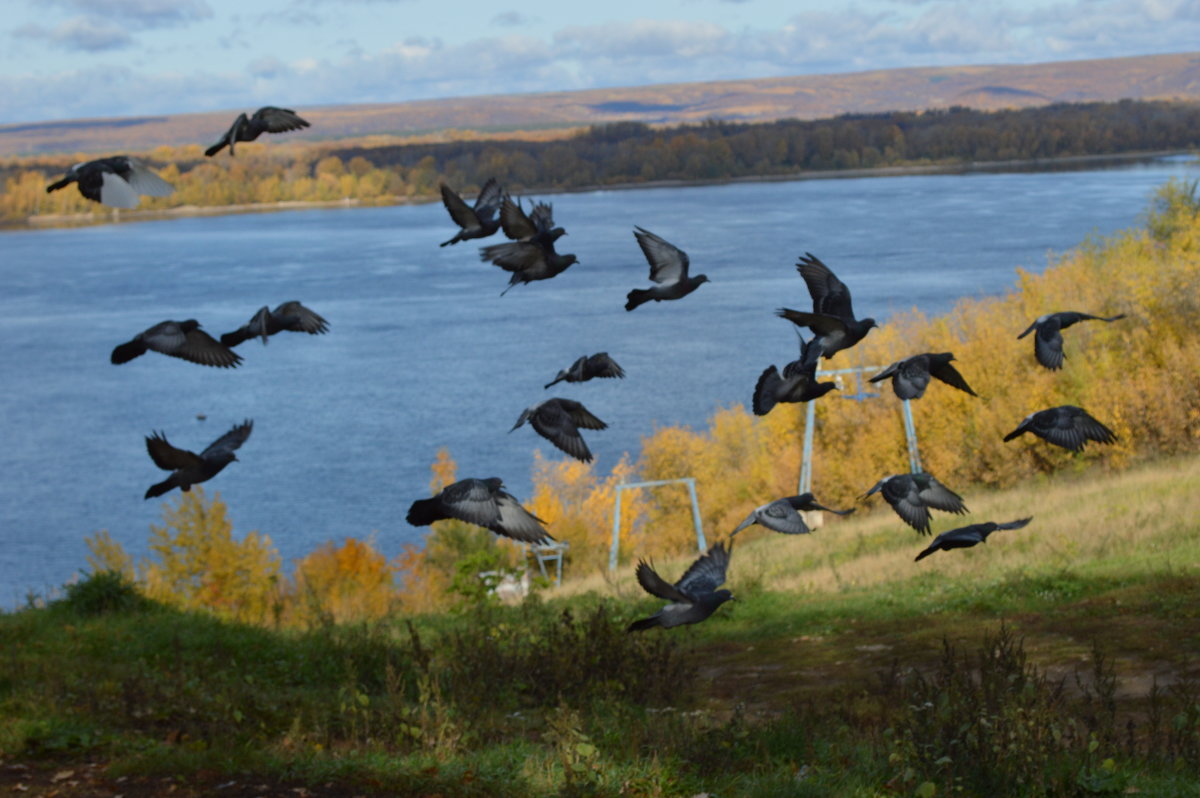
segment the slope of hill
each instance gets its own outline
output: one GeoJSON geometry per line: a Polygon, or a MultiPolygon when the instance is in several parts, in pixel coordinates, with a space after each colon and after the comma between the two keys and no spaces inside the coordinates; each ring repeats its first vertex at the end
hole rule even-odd
{"type": "MultiPolygon", "coordinates": [[[[1065,102],[1158,99],[1200,100],[1200,52],[1124,58],[1014,65],[913,68],[839,74],[556,92],[522,95],[468,97],[383,104],[298,108],[314,124],[311,130],[292,137],[313,140],[387,134],[408,136],[447,130],[468,130],[486,134],[506,130],[533,130],[631,120],[671,125],[708,119],[758,121],[791,118],[809,119],[852,113],[968,106],[988,110],[1065,102]]],[[[112,119],[73,120],[0,126],[0,155],[82,151],[143,150],[162,145],[215,141],[238,111],[228,111],[112,119]]]]}

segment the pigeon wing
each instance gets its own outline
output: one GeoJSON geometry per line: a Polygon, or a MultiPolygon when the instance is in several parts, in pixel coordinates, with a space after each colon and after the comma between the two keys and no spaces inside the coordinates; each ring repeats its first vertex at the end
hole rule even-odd
{"type": "Polygon", "coordinates": [[[163,353],[203,365],[225,368],[236,367],[242,360],[241,356],[236,353],[201,329],[193,329],[184,334],[184,340],[181,346],[173,351],[163,353]]]}
{"type": "Polygon", "coordinates": [[[639,584],[646,592],[654,596],[668,601],[689,604],[693,604],[693,599],[680,591],[677,587],[665,581],[653,568],[650,564],[643,560],[639,562],[636,571],[636,577],[639,584]]]}
{"type": "Polygon", "coordinates": [[[930,477],[928,486],[920,489],[918,493],[919,499],[925,504],[936,509],[957,514],[964,514],[968,512],[961,497],[952,491],[932,477],[930,477]]]}
{"type": "Polygon", "coordinates": [[[847,329],[844,321],[838,317],[824,314],[812,313],[785,308],[781,308],[776,311],[777,315],[790,321],[799,326],[808,328],[820,336],[826,336],[839,333],[845,334],[847,329]]]}
{"type": "Polygon", "coordinates": [[[500,513],[493,491],[485,481],[477,479],[464,479],[445,487],[439,496],[443,511],[447,516],[476,525],[490,528],[500,520],[500,513]]]}
{"type": "Polygon", "coordinates": [[[1039,363],[1048,369],[1055,370],[1061,369],[1064,361],[1063,344],[1063,339],[1060,332],[1060,326],[1052,320],[1038,326],[1034,339],[1035,347],[1035,356],[1039,363]]]}
{"type": "Polygon", "coordinates": [[[321,334],[328,331],[328,322],[321,316],[297,301],[288,301],[277,306],[271,313],[283,329],[304,332],[310,334],[321,334]]]}
{"type": "Polygon", "coordinates": [[[930,517],[928,509],[921,499],[915,484],[908,479],[893,479],[885,481],[881,491],[884,498],[904,522],[916,530],[924,534],[929,534],[930,528],[930,517]]]}
{"type": "Polygon", "coordinates": [[[495,493],[495,502],[499,516],[498,521],[488,527],[494,532],[519,541],[529,543],[544,543],[552,539],[543,526],[544,522],[529,512],[511,495],[502,490],[495,493]]]}
{"type": "Polygon", "coordinates": [[[1081,451],[1089,439],[1101,443],[1110,443],[1116,440],[1116,436],[1105,426],[1081,408],[1073,406],[1063,406],[1038,413],[1032,418],[1031,429],[1038,435],[1051,443],[1058,445],[1073,451],[1081,451]]]}
{"type": "Polygon", "coordinates": [[[207,461],[235,451],[249,438],[254,423],[250,420],[246,420],[241,424],[236,426],[212,443],[200,454],[200,458],[207,461]]]}
{"type": "Polygon", "coordinates": [[[262,131],[273,133],[285,132],[309,127],[310,123],[300,117],[293,110],[270,106],[266,106],[259,109],[255,112],[250,123],[262,131]]]}
{"type": "Polygon", "coordinates": [[[147,451],[154,462],[161,469],[171,471],[192,467],[199,467],[203,465],[203,461],[201,457],[190,451],[177,448],[169,444],[163,433],[156,432],[146,438],[147,451]]]}
{"type": "Polygon", "coordinates": [[[676,587],[685,595],[696,596],[714,592],[725,581],[729,558],[729,552],[722,541],[711,546],[710,550],[696,560],[676,583],[676,587]]]}
{"type": "Polygon", "coordinates": [[[536,244],[527,242],[508,242],[500,244],[490,245],[481,249],[481,260],[489,261],[509,272],[521,272],[546,268],[547,264],[545,250],[536,244]]]}
{"type": "Polygon", "coordinates": [[[484,184],[476,198],[473,208],[480,219],[491,219],[500,207],[504,198],[503,190],[495,178],[489,178],[484,184]]]}
{"type": "Polygon", "coordinates": [[[520,204],[519,200],[515,201],[510,197],[504,197],[500,209],[501,226],[505,235],[511,239],[518,241],[528,240],[536,235],[538,231],[532,219],[525,213],[520,204]]]}
{"type": "Polygon", "coordinates": [[[677,283],[688,278],[689,259],[686,253],[660,237],[639,227],[635,227],[635,237],[650,265],[650,280],[656,283],[663,284],[677,283]]]}
{"type": "Polygon", "coordinates": [[[599,378],[624,378],[626,372],[605,352],[600,352],[587,358],[584,368],[586,373],[599,378]]]}
{"type": "Polygon", "coordinates": [[[599,430],[607,429],[608,425],[588,411],[583,404],[573,400],[565,399],[558,399],[559,404],[567,413],[576,426],[584,429],[599,430]]]}
{"type": "Polygon", "coordinates": [[[118,208],[131,209],[136,208],[140,201],[140,197],[137,191],[125,180],[113,172],[103,171],[100,176],[101,180],[98,201],[105,205],[118,208]]]}
{"type": "Polygon", "coordinates": [[[797,510],[787,498],[769,503],[758,516],[758,523],[774,531],[785,534],[808,534],[810,530],[797,510]]]}
{"type": "Polygon", "coordinates": [[[540,233],[548,233],[554,226],[552,204],[544,202],[539,202],[534,205],[529,217],[535,229],[540,233]]]}
{"type": "Polygon", "coordinates": [[[813,300],[814,312],[833,315],[845,320],[854,320],[850,291],[820,259],[810,253],[805,253],[796,267],[805,281],[813,300]]]}
{"type": "Polygon", "coordinates": [[[939,380],[949,385],[973,396],[977,396],[954,366],[947,359],[943,360],[936,355],[931,357],[930,374],[939,380]]]}
{"type": "Polygon", "coordinates": [[[476,211],[466,204],[459,195],[443,182],[440,187],[443,204],[454,222],[464,229],[476,229],[481,226],[476,211]]]}

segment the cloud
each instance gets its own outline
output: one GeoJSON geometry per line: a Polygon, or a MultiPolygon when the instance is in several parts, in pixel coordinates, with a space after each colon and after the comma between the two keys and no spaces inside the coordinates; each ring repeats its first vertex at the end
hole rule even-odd
{"type": "Polygon", "coordinates": [[[205,0],[43,0],[47,3],[79,11],[94,21],[107,20],[118,20],[133,26],[146,29],[176,26],[213,17],[212,9],[205,0]]]}
{"type": "Polygon", "coordinates": [[[73,17],[50,30],[38,25],[28,25],[20,27],[12,32],[13,37],[46,41],[51,45],[62,49],[89,52],[99,52],[124,48],[132,44],[133,40],[129,33],[123,28],[87,17],[73,17]]]}

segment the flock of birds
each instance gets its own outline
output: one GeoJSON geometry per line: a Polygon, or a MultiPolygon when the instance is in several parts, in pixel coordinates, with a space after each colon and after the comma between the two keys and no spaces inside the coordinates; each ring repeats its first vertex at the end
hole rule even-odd
{"type": "MultiPolygon", "coordinates": [[[[799,337],[800,357],[779,369],[772,364],[758,379],[752,398],[752,412],[764,416],[780,403],[813,402],[838,386],[818,380],[818,362],[856,345],[877,325],[874,319],[855,317],[849,288],[818,257],[806,252],[796,266],[812,298],[812,311],[779,308],[777,315],[793,323],[799,337]]],[[[528,212],[491,178],[470,205],[443,182],[442,202],[459,229],[442,247],[503,233],[508,241],[481,247],[480,257],[512,274],[502,296],[514,286],[553,278],[579,261],[575,254],[560,254],[554,245],[567,232],[555,224],[550,203],[535,202],[528,212]]],[[[810,493],[777,499],[754,509],[729,535],[693,562],[675,583],[665,581],[645,559],[636,566],[637,583],[648,593],[667,602],[656,614],[630,624],[629,631],[698,623],[733,596],[723,588],[734,536],[754,524],[787,535],[810,533],[801,512],[825,511],[845,515],[855,511],[826,508],[810,493]]],[[[287,331],[320,334],[328,332],[328,321],[296,300],[259,308],[245,325],[214,339],[194,320],[159,322],[113,349],[110,362],[121,365],[151,351],[210,367],[233,368],[243,361],[233,348],[245,341],[287,331]]],[[[455,518],[523,543],[544,544],[553,541],[544,524],[506,490],[500,478],[458,480],[431,497],[413,502],[405,518],[415,527],[455,518]]],[[[171,185],[133,157],[113,156],[78,164],[46,189],[49,193],[75,182],[84,197],[116,208],[135,208],[141,195],[164,196],[173,192],[171,185]]],[[[253,421],[244,420],[197,454],[174,446],[158,430],[144,440],[151,460],[170,475],[146,490],[145,499],[210,480],[231,462],[252,431],[253,421]]],[[[930,535],[930,510],[967,514],[962,498],[930,474],[921,472],[885,476],[859,499],[879,493],[904,523],[923,535],[930,535]]],[[[632,232],[650,267],[651,287],[630,289],[624,309],[629,312],[646,303],[682,299],[709,280],[705,275],[689,275],[690,259],[684,251],[650,231],[636,226],[632,232]]],[[[588,463],[594,458],[579,430],[603,430],[608,426],[578,401],[554,397],[524,409],[511,430],[526,424],[567,455],[588,463]]],[[[1112,443],[1116,435],[1081,407],[1066,405],[1033,412],[1003,439],[1007,442],[1027,432],[1076,453],[1089,442],[1112,443]]],[[[869,381],[891,380],[895,395],[904,400],[920,399],[934,378],[969,395],[977,396],[946,353],[918,353],[889,365],[869,381]]],[[[266,106],[249,117],[242,113],[205,155],[212,157],[227,146],[232,157],[236,143],[310,126],[292,110],[266,106]]],[[[1037,318],[1017,339],[1034,334],[1034,357],[1045,369],[1060,370],[1064,361],[1062,330],[1084,320],[1112,322],[1125,316],[1102,317],[1078,312],[1056,312],[1037,318]]],[[[996,531],[1023,528],[1031,517],[1003,523],[984,522],[941,533],[914,559],[918,561],[937,551],[976,546],[996,531]]],[[[625,376],[624,371],[606,351],[580,357],[543,387],[625,376]]]]}

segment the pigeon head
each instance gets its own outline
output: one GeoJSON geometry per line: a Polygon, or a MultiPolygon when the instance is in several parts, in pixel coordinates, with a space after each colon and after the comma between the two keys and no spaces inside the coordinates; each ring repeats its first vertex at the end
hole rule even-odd
{"type": "Polygon", "coordinates": [[[865,499],[881,490],[885,483],[893,477],[889,476],[882,479],[878,482],[866,493],[859,497],[859,501],[865,499]]]}
{"type": "Polygon", "coordinates": [[[711,606],[714,610],[722,604],[734,598],[730,590],[726,589],[722,589],[714,592],[705,598],[704,604],[711,606]]]}
{"type": "Polygon", "coordinates": [[[862,327],[866,330],[879,327],[879,324],[872,318],[869,317],[862,320],[862,327]]]}

